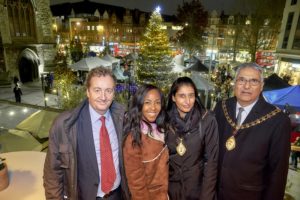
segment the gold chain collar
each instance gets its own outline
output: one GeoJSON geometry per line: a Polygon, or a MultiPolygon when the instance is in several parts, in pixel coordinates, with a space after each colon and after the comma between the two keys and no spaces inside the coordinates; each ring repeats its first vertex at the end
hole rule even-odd
{"type": "Polygon", "coordinates": [[[279,108],[277,108],[269,113],[251,122],[244,124],[243,124],[240,126],[239,126],[231,119],[229,115],[225,104],[225,100],[222,101],[222,106],[225,116],[225,117],[227,121],[235,130],[235,131],[243,129],[249,128],[256,125],[261,123],[274,116],[281,111],[279,108]]]}

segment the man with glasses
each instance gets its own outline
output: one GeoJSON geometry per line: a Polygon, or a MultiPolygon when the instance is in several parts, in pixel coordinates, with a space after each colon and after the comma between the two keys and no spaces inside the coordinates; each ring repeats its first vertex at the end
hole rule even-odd
{"type": "Polygon", "coordinates": [[[118,200],[122,199],[121,184],[123,190],[123,194],[127,194],[126,192],[123,175],[123,165],[121,157],[122,153],[122,135],[124,112],[125,110],[123,106],[113,101],[115,92],[115,80],[111,70],[103,67],[98,67],[91,70],[87,76],[86,89],[87,99],[75,109],[62,113],[54,122],[49,135],[49,146],[44,167],[44,183],[46,199],[91,200],[118,200]]]}
{"type": "Polygon", "coordinates": [[[289,119],[281,110],[266,102],[261,94],[263,87],[263,71],[261,67],[254,63],[246,63],[239,66],[236,74],[234,86],[234,97],[218,102],[215,108],[216,117],[219,127],[219,148],[218,187],[217,185],[218,200],[282,200],[284,195],[286,181],[288,169],[288,164],[290,149],[290,143],[289,141],[291,128],[289,119]]]}

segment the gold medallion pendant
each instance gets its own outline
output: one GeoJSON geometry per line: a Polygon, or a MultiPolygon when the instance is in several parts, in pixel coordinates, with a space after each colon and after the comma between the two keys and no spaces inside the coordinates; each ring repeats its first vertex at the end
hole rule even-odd
{"type": "Polygon", "coordinates": [[[183,138],[177,138],[180,140],[176,148],[177,153],[181,156],[183,156],[185,154],[186,150],[186,148],[184,144],[183,143],[183,138]]]}
{"type": "Polygon", "coordinates": [[[235,148],[236,144],[236,142],[234,136],[232,136],[228,138],[226,142],[226,149],[229,151],[233,150],[235,148]]]}

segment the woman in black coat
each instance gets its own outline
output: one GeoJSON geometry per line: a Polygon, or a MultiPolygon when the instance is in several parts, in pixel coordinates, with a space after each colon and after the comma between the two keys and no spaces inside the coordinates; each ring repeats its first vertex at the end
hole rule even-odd
{"type": "Polygon", "coordinates": [[[217,124],[214,115],[206,110],[202,105],[198,96],[197,90],[195,85],[191,79],[187,77],[179,77],[173,84],[170,90],[167,107],[169,129],[166,140],[170,152],[169,169],[169,195],[171,200],[211,200],[215,198],[216,183],[217,175],[218,147],[218,133],[217,124]]]}

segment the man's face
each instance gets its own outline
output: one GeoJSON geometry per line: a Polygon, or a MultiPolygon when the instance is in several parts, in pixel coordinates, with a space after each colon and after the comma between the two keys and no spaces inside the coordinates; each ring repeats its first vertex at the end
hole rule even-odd
{"type": "Polygon", "coordinates": [[[257,100],[263,88],[263,82],[261,82],[261,77],[259,72],[255,69],[248,67],[241,69],[236,79],[236,81],[234,87],[234,93],[240,105],[244,107],[247,106],[256,101],[257,100]]]}
{"type": "Polygon", "coordinates": [[[102,115],[106,113],[112,103],[114,97],[114,93],[115,83],[113,79],[113,78],[108,75],[104,76],[96,77],[91,77],[89,89],[88,87],[87,90],[87,96],[90,104],[97,112],[98,113],[102,115]]]}

